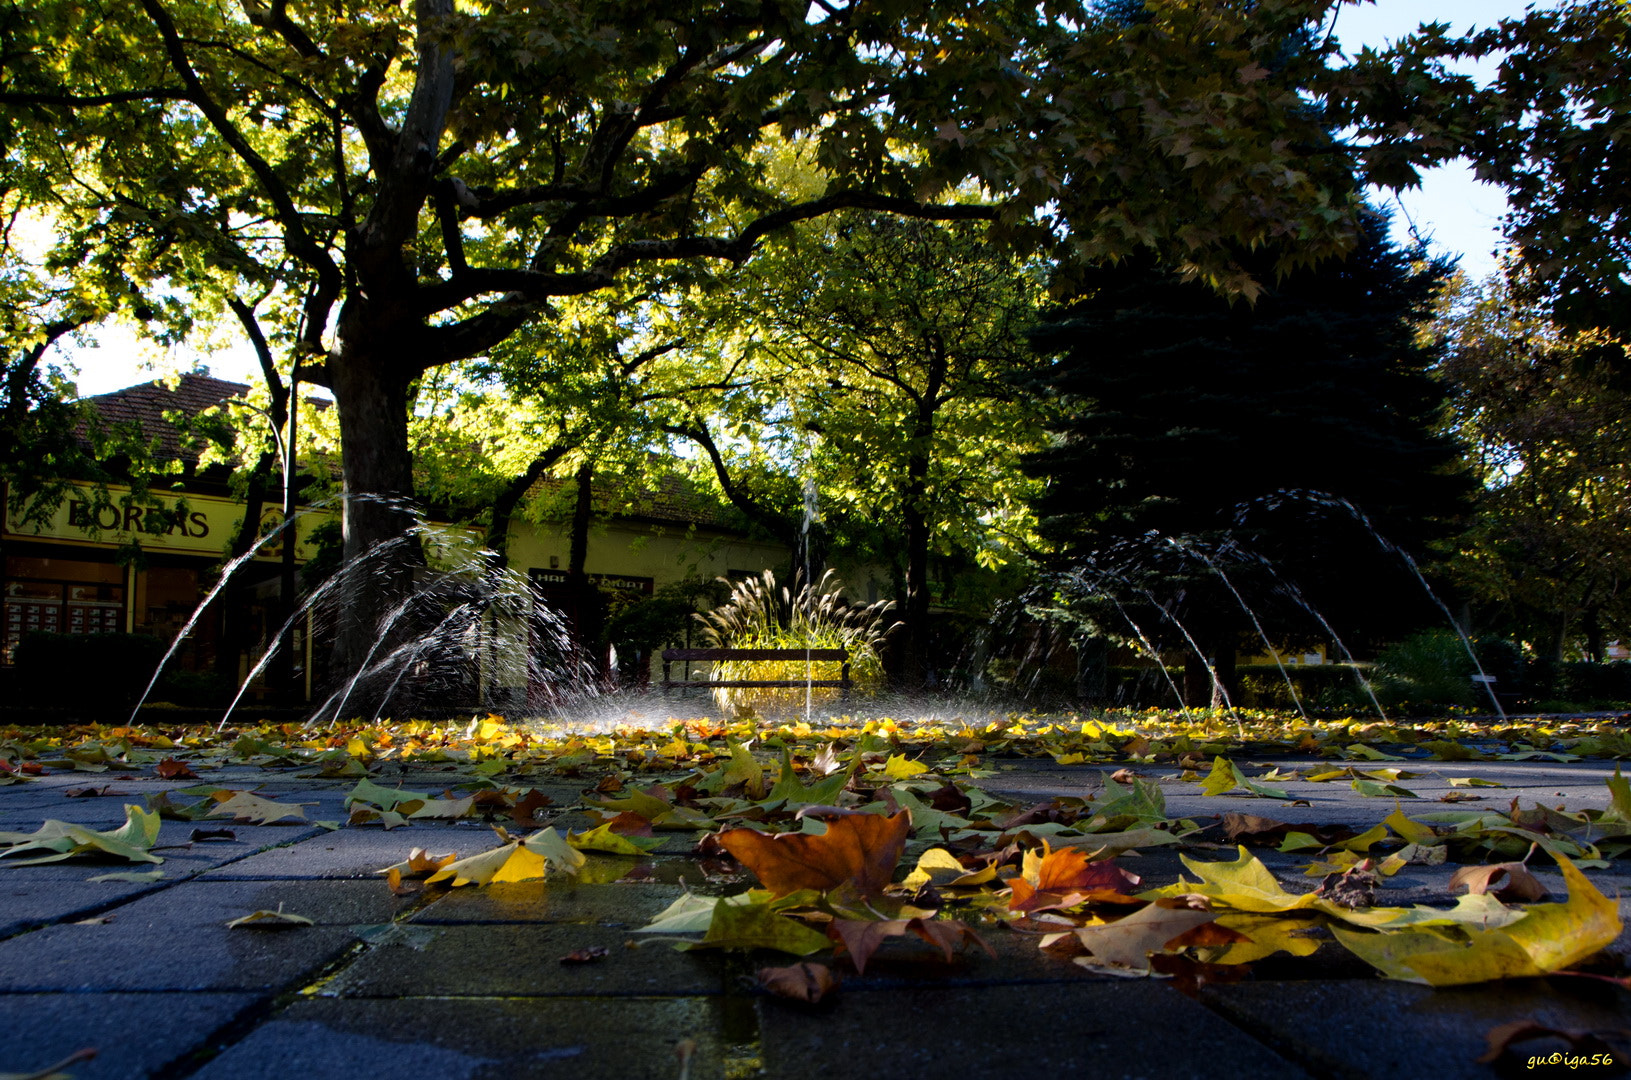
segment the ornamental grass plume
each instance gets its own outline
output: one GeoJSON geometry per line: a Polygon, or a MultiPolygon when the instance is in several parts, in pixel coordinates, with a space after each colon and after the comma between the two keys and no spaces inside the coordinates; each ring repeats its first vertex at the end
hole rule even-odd
{"type": "MultiPolygon", "coordinates": [[[[708,648],[848,649],[852,681],[859,690],[875,689],[884,680],[880,654],[893,601],[879,601],[864,606],[851,604],[842,597],[843,582],[829,568],[815,584],[805,583],[795,592],[777,585],[774,570],[765,570],[761,576],[731,582],[727,600],[710,611],[695,616],[703,625],[702,638],[708,648]]],[[[842,673],[839,661],[722,661],[713,664],[712,678],[724,680],[839,679],[842,673]]],[[[733,718],[793,711],[805,707],[806,688],[720,688],[712,690],[720,710],[733,718]]],[[[813,705],[835,700],[838,689],[816,688],[808,692],[813,705]]]]}

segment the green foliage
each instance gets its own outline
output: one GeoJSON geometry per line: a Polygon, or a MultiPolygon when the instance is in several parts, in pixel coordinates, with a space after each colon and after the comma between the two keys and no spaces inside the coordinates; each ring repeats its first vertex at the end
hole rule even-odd
{"type": "Polygon", "coordinates": [[[1444,394],[1428,375],[1436,353],[1419,335],[1447,270],[1389,242],[1385,217],[1372,215],[1362,243],[1348,257],[1279,281],[1251,306],[1230,303],[1155,264],[1104,270],[1093,276],[1091,296],[1054,314],[1032,337],[1038,348],[1059,357],[1036,381],[1038,392],[1061,395],[1064,414],[1052,445],[1032,457],[1027,467],[1046,484],[1034,503],[1043,529],[1072,573],[1060,579],[1061,606],[1104,631],[1126,635],[1130,615],[1158,647],[1191,648],[1178,619],[1210,655],[1220,655],[1261,630],[1276,636],[1309,636],[1325,632],[1287,590],[1294,587],[1347,640],[1384,640],[1423,622],[1431,610],[1420,584],[1374,534],[1420,558],[1428,542],[1449,531],[1467,485],[1451,472],[1459,457],[1454,442],[1435,429],[1444,394]]]}
{"type": "MultiPolygon", "coordinates": [[[[880,654],[890,602],[883,601],[863,606],[852,605],[843,599],[841,581],[829,569],[816,584],[802,584],[796,592],[777,586],[774,571],[766,570],[762,575],[733,583],[725,602],[702,616],[704,644],[712,648],[844,648],[848,650],[851,677],[858,688],[876,687],[883,678],[880,654]]],[[[729,661],[712,665],[713,678],[728,680],[774,680],[803,678],[838,680],[842,665],[832,661],[813,662],[729,661]]],[[[732,718],[790,711],[804,706],[807,690],[766,688],[716,688],[714,692],[719,708],[732,718]]],[[[810,690],[810,701],[824,703],[837,698],[837,689],[810,690]]]]}
{"type": "Polygon", "coordinates": [[[1624,541],[1631,524],[1631,403],[1624,377],[1625,345],[1599,331],[1572,331],[1557,325],[1536,304],[1523,302],[1506,282],[1494,279],[1478,284],[1464,282],[1446,298],[1437,326],[1449,343],[1440,371],[1452,405],[1449,421],[1481,483],[1473,526],[1457,541],[1450,563],[1457,585],[1478,605],[1479,621],[1533,642],[1536,651],[1560,661],[1574,639],[1584,637],[1588,655],[1601,660],[1604,637],[1631,636],[1631,597],[1623,586],[1631,577],[1631,553],[1624,541]]]}
{"type": "Polygon", "coordinates": [[[130,708],[153,675],[166,646],[159,639],[147,635],[111,633],[85,635],[35,632],[25,635],[17,647],[15,657],[18,697],[25,703],[40,706],[62,705],[72,711],[102,716],[122,708],[130,708]],[[85,676],[94,671],[94,680],[85,676]]]}
{"type": "Polygon", "coordinates": [[[1470,707],[1479,703],[1480,691],[1471,680],[1478,667],[1460,636],[1452,630],[1436,629],[1421,632],[1387,647],[1378,656],[1373,675],[1378,696],[1385,704],[1399,704],[1470,707]]]}

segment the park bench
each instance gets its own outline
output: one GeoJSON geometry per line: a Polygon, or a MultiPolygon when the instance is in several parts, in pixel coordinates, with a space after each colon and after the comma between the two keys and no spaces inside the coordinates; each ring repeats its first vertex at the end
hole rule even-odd
{"type": "Polygon", "coordinates": [[[847,650],[842,648],[678,648],[663,650],[663,690],[693,687],[711,688],[837,688],[846,699],[852,685],[847,650]],[[733,680],[672,678],[671,665],[684,662],[687,677],[690,662],[716,662],[720,661],[780,661],[790,663],[825,661],[840,661],[842,665],[840,679],[733,680]]]}

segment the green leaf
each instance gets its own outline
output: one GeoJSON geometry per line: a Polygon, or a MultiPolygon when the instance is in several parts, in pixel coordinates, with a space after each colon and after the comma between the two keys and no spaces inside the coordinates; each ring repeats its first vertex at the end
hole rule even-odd
{"type": "Polygon", "coordinates": [[[703,940],[681,946],[688,949],[770,949],[795,955],[808,955],[829,948],[832,942],[824,935],[778,912],[781,906],[770,900],[765,890],[754,890],[739,896],[723,898],[714,908],[713,915],[703,940]]]}
{"type": "Polygon", "coordinates": [[[631,836],[612,831],[609,823],[582,833],[567,833],[566,843],[579,850],[591,850],[614,854],[641,855],[661,846],[664,840],[657,837],[631,836]]]}
{"type": "Polygon", "coordinates": [[[1396,798],[1403,797],[1418,798],[1417,794],[1398,785],[1378,782],[1355,776],[1350,786],[1361,795],[1367,797],[1396,798]]]}
{"type": "Polygon", "coordinates": [[[135,862],[160,863],[165,861],[148,850],[156,843],[161,823],[158,814],[127,803],[125,824],[118,829],[101,832],[79,825],[48,819],[34,834],[0,833],[0,844],[9,845],[0,858],[11,859],[14,866],[34,865],[64,860],[75,856],[101,854],[111,855],[135,862]],[[44,851],[48,854],[29,859],[17,859],[13,857],[33,851],[44,851]]]}
{"type": "MultiPolygon", "coordinates": [[[[381,810],[396,811],[400,803],[416,801],[422,803],[430,799],[430,795],[425,793],[386,788],[364,777],[345,797],[344,804],[347,808],[358,802],[381,810]]],[[[411,810],[399,812],[411,813],[411,810]]]]}

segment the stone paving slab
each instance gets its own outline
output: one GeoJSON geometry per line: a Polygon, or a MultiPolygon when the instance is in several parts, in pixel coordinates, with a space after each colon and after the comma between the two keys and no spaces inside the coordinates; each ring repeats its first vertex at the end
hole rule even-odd
{"type": "Polygon", "coordinates": [[[683,890],[676,886],[585,883],[572,878],[556,877],[542,880],[494,884],[479,888],[462,888],[451,890],[410,917],[415,924],[594,923],[614,928],[634,929],[646,925],[683,894],[683,890]]]}
{"type": "Polygon", "coordinates": [[[51,926],[0,942],[0,987],[15,991],[112,991],[283,990],[348,950],[357,938],[355,927],[390,922],[406,904],[375,883],[339,881],[252,882],[203,883],[194,880],[148,895],[106,913],[106,922],[51,926]],[[286,929],[227,929],[224,923],[257,910],[276,910],[281,903],[288,912],[315,919],[317,926],[286,929]]]}
{"type": "Polygon", "coordinates": [[[415,925],[361,956],[326,985],[323,992],[346,997],[471,996],[501,997],[684,996],[719,994],[726,988],[718,959],[657,944],[630,949],[627,931],[583,924],[451,926],[415,925]],[[579,949],[605,948],[604,959],[582,964],[562,964],[561,958],[579,949]]]}
{"type": "Polygon", "coordinates": [[[194,1051],[209,1044],[216,1033],[257,1015],[264,1007],[264,995],[245,993],[179,993],[160,996],[136,993],[39,994],[0,992],[0,1073],[30,1074],[85,1048],[97,1048],[96,1058],[68,1067],[75,1080],[132,1080],[175,1068],[190,1071],[194,1051]]]}
{"type": "Polygon", "coordinates": [[[874,993],[841,991],[828,1011],[810,1011],[766,999],[759,1007],[764,1075],[783,1080],[845,1080],[855,1076],[1013,1080],[1014,1076],[1166,1080],[1306,1077],[1303,1070],[1163,983],[1115,980],[963,989],[891,989],[874,993]]]}
{"type": "Polygon", "coordinates": [[[757,1071],[727,1071],[729,1047],[722,1042],[721,999],[680,997],[652,999],[482,999],[412,998],[392,1000],[311,999],[299,1001],[193,1074],[195,1080],[286,1080],[290,1077],[414,1076],[450,1080],[611,1080],[672,1080],[681,1074],[674,1047],[684,1039],[696,1042],[689,1074],[693,1079],[757,1076],[757,1071]]]}
{"type": "MultiPolygon", "coordinates": [[[[689,856],[695,835],[674,833],[654,856],[592,858],[583,875],[396,898],[373,873],[419,847],[470,855],[500,842],[484,824],[427,822],[387,831],[375,826],[323,830],[309,821],[344,820],[344,796],[357,782],[235,764],[182,782],[68,771],[0,789],[0,830],[31,832],[49,817],[112,828],[145,793],[201,785],[250,789],[281,802],[309,802],[307,823],[259,826],[212,820],[197,826],[233,830],[232,841],[187,843],[194,823],[164,822],[165,880],[155,884],[86,882],[94,874],[145,867],[82,861],[0,870],[0,938],[0,1005],[0,1034],[37,1027],[70,1044],[82,1021],[90,1037],[34,1062],[0,1058],[0,1072],[38,1068],[85,1044],[154,1046],[118,1066],[76,1066],[75,1077],[350,1077],[396,1073],[458,1077],[678,1077],[675,1043],[698,1040],[690,1077],[1011,1077],[1016,1073],[1102,1077],[1227,1076],[1490,1077],[1488,1068],[1469,1064],[1491,1026],[1526,1014],[1564,1027],[1624,1026],[1625,992],[1583,980],[1550,979],[1440,992],[1384,980],[1332,941],[1310,957],[1259,960],[1246,983],[1208,988],[1197,1003],[1159,982],[1111,979],[1037,951],[1036,940],[1003,927],[977,927],[998,955],[969,950],[948,963],[918,941],[890,942],[827,1004],[811,1009],[751,994],[747,979],[757,967],[789,958],[677,952],[656,942],[628,949],[632,934],[687,889],[718,895],[747,884],[739,869],[689,856]],[[281,903],[319,925],[285,932],[226,930],[227,919],[281,903]],[[560,956],[591,944],[608,950],[599,963],[562,967],[560,956]],[[125,797],[62,798],[65,788],[109,784],[125,797]],[[75,924],[94,909],[108,921],[75,924]]],[[[1401,767],[1433,775],[1402,782],[1424,798],[1397,800],[1412,817],[1440,810],[1505,810],[1512,797],[1575,809],[1605,805],[1612,764],[1277,761],[1281,769],[1401,767]],[[1465,805],[1439,803],[1450,776],[1483,776],[1509,784],[1465,805]]],[[[1212,826],[1227,811],[1363,828],[1391,814],[1396,800],[1365,798],[1342,782],[1284,784],[1311,805],[1229,795],[1209,799],[1165,766],[1134,766],[1166,792],[1169,813],[1212,826]]],[[[1060,767],[1048,760],[1022,762],[978,783],[1021,802],[1100,788],[1110,767],[1060,767]]],[[[1380,883],[1379,904],[1447,901],[1450,867],[1411,866],[1380,883]]],[[[1173,883],[1184,870],[1175,849],[1160,847],[1118,859],[1151,887],[1173,883]]],[[[462,773],[437,768],[376,771],[374,783],[439,794],[462,773]]],[[[1313,856],[1251,848],[1291,891],[1314,889],[1320,879],[1300,872],[1313,856]]],[[[557,828],[585,828],[582,788],[558,781],[537,785],[556,801],[557,828]]],[[[1631,866],[1623,859],[1590,875],[1631,920],[1631,866]]],[[[1191,859],[1233,861],[1237,851],[1213,829],[1185,850],[1191,859]]],[[[1530,865],[1560,899],[1562,881],[1540,853],[1530,865]]]]}
{"type": "Polygon", "coordinates": [[[386,829],[376,826],[349,827],[312,834],[219,867],[208,874],[209,879],[249,879],[366,878],[382,882],[376,871],[405,860],[413,848],[424,848],[438,855],[453,851],[463,858],[498,845],[498,838],[490,828],[477,824],[425,824],[386,829]]]}
{"type": "MultiPolygon", "coordinates": [[[[1473,987],[1436,989],[1388,980],[1283,983],[1264,981],[1206,988],[1201,999],[1220,1015],[1288,1055],[1306,1063],[1318,1075],[1356,1079],[1429,1076],[1437,1080],[1490,1080],[1492,1068],[1475,1060],[1487,1050],[1486,1031],[1503,1023],[1531,1019],[1554,1028],[1608,1030],[1629,1028],[1625,992],[1586,980],[1556,978],[1514,981],[1473,987]]],[[[1518,1059],[1567,1047],[1559,1042],[1520,1043],[1518,1059]]],[[[1614,1070],[1583,1068],[1575,1072],[1561,1070],[1554,1075],[1611,1076],[1614,1070]]]]}

